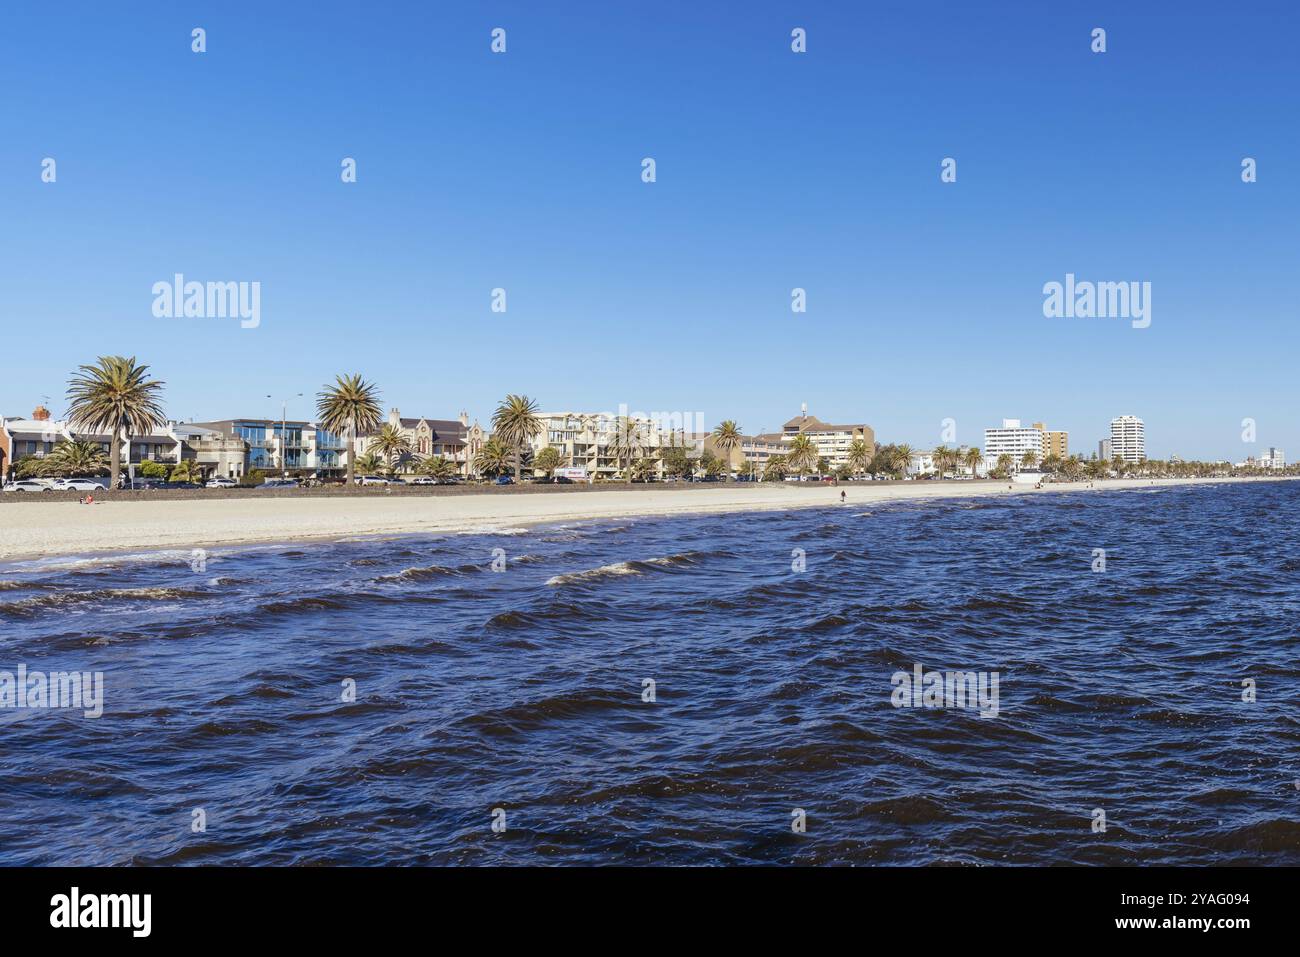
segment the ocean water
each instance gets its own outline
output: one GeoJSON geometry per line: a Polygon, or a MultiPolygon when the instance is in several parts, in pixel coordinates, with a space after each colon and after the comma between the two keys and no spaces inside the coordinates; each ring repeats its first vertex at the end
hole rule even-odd
{"type": "Polygon", "coordinates": [[[0,864],[855,864],[1300,864],[1300,484],[1268,483],[859,506],[779,512],[595,522],[469,533],[0,565],[0,670],[103,672],[103,714],[94,719],[74,709],[0,708],[0,864]],[[997,676],[997,714],[894,692],[916,667],[997,676]]]}

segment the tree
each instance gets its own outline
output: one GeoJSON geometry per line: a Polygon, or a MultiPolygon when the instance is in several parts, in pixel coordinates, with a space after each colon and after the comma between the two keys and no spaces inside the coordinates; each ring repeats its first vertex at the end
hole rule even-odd
{"type": "Polygon", "coordinates": [[[871,463],[873,451],[864,440],[859,439],[853,441],[848,448],[846,458],[848,466],[854,476],[866,472],[871,463]]]}
{"type": "Polygon", "coordinates": [[[1002,478],[1008,477],[1014,464],[1014,460],[1011,454],[1007,453],[1000,453],[996,461],[996,465],[994,470],[993,477],[1002,478]]]}
{"type": "Polygon", "coordinates": [[[976,478],[978,470],[982,462],[983,458],[982,454],[979,448],[971,447],[964,453],[964,464],[971,469],[971,475],[972,479],[976,478]]]}
{"type": "Polygon", "coordinates": [[[608,454],[622,467],[626,463],[624,471],[626,481],[630,483],[632,479],[631,464],[633,460],[643,455],[644,449],[641,427],[635,419],[627,416],[620,416],[615,421],[613,430],[609,435],[607,442],[608,454]]]}
{"type": "Polygon", "coordinates": [[[76,431],[109,435],[109,453],[110,483],[115,488],[119,480],[121,447],[123,440],[129,443],[132,434],[147,434],[167,421],[159,402],[164,382],[147,378],[149,366],[137,365],[135,357],[100,356],[95,365],[82,365],[70,380],[67,392],[70,426],[76,431]]]}
{"type": "Polygon", "coordinates": [[[508,394],[495,411],[493,417],[493,436],[501,444],[513,451],[516,483],[520,480],[525,447],[543,430],[544,424],[537,415],[538,406],[535,401],[523,395],[508,394]]]}
{"type": "Polygon", "coordinates": [[[688,475],[692,468],[691,463],[685,449],[679,446],[675,446],[664,450],[661,457],[663,468],[666,475],[681,477],[688,475]]]}
{"type": "Polygon", "coordinates": [[[411,449],[410,443],[401,429],[391,423],[386,423],[381,429],[379,433],[371,442],[370,449],[381,456],[384,460],[390,475],[395,474],[397,463],[403,455],[409,456],[411,449]]]}
{"type": "MultiPolygon", "coordinates": [[[[382,472],[385,464],[382,459],[371,451],[356,457],[355,467],[363,475],[373,475],[382,472]]],[[[353,481],[352,461],[349,461],[349,482],[353,481]]]]}
{"type": "Polygon", "coordinates": [[[166,465],[156,461],[146,460],[141,462],[139,472],[142,477],[149,479],[153,479],[166,480],[168,476],[168,469],[166,465]]]}
{"type": "Polygon", "coordinates": [[[721,452],[727,463],[727,473],[730,473],[731,452],[742,444],[742,438],[739,427],[734,420],[725,420],[716,427],[713,432],[714,445],[721,452]]]}
{"type": "Polygon", "coordinates": [[[518,464],[516,451],[497,438],[493,437],[487,441],[474,458],[474,469],[486,477],[494,477],[509,471],[512,462],[518,464]]]}
{"type": "Polygon", "coordinates": [[[355,480],[355,467],[358,463],[355,445],[358,434],[368,433],[378,428],[381,412],[377,387],[372,383],[366,383],[359,374],[337,375],[334,386],[325,386],[318,395],[317,410],[321,425],[328,431],[345,434],[347,442],[347,482],[350,487],[355,480]]]}
{"type": "Polygon", "coordinates": [[[73,477],[102,475],[109,467],[109,460],[100,443],[81,440],[61,440],[44,459],[44,469],[46,474],[73,477]]]}
{"type": "Polygon", "coordinates": [[[201,468],[195,459],[183,459],[172,467],[169,477],[169,481],[176,482],[200,482],[203,477],[201,468]]]}
{"type": "Polygon", "coordinates": [[[910,445],[903,443],[893,447],[890,471],[901,477],[906,475],[910,468],[914,450],[910,445]]]}
{"type": "Polygon", "coordinates": [[[804,434],[798,434],[791,440],[785,457],[786,465],[801,476],[805,475],[819,465],[819,458],[817,446],[810,437],[804,434]]]}
{"type": "Polygon", "coordinates": [[[787,457],[781,454],[777,454],[769,457],[764,469],[763,477],[765,481],[780,481],[784,479],[789,472],[789,467],[787,457]]]}
{"type": "Polygon", "coordinates": [[[942,480],[945,472],[949,464],[955,462],[956,456],[953,450],[944,445],[940,445],[935,448],[931,454],[933,464],[938,474],[939,479],[942,480]]]}
{"type": "Polygon", "coordinates": [[[534,459],[533,467],[542,471],[547,479],[551,478],[555,470],[562,465],[562,457],[558,449],[551,446],[546,446],[538,452],[534,459]]]}
{"type": "Polygon", "coordinates": [[[451,478],[457,474],[458,470],[455,463],[441,456],[429,456],[420,461],[416,468],[419,473],[440,481],[451,478]]]}
{"type": "Polygon", "coordinates": [[[1021,458],[1020,463],[1021,466],[1026,469],[1032,469],[1038,460],[1038,454],[1030,450],[1024,453],[1021,458]]]}

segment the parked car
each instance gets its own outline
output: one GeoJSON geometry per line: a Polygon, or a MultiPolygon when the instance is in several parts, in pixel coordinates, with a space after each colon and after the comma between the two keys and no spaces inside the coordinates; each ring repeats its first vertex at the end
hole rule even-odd
{"type": "Polygon", "coordinates": [[[4,485],[2,489],[3,492],[48,492],[53,491],[52,486],[36,480],[25,480],[12,481],[4,485]]]}
{"type": "Polygon", "coordinates": [[[389,485],[391,481],[387,478],[382,476],[368,475],[364,475],[356,477],[356,483],[363,486],[372,485],[389,485]]]}
{"type": "Polygon", "coordinates": [[[211,489],[215,489],[234,488],[238,486],[238,482],[232,478],[218,476],[211,479],[205,483],[205,487],[211,489]]]}
{"type": "Polygon", "coordinates": [[[575,484],[573,479],[565,476],[557,476],[551,480],[555,484],[575,484]]]}
{"type": "Polygon", "coordinates": [[[61,478],[54,481],[51,488],[57,491],[86,491],[93,492],[106,490],[108,486],[108,478],[61,478]]]}
{"type": "Polygon", "coordinates": [[[411,480],[409,484],[416,486],[434,486],[440,484],[438,480],[429,476],[420,476],[411,480]]]}
{"type": "Polygon", "coordinates": [[[300,484],[297,479],[289,478],[269,478],[255,488],[262,489],[291,488],[297,488],[300,484]]]}
{"type": "Polygon", "coordinates": [[[510,485],[514,484],[514,479],[507,475],[502,475],[495,478],[494,484],[499,486],[510,485]]]}

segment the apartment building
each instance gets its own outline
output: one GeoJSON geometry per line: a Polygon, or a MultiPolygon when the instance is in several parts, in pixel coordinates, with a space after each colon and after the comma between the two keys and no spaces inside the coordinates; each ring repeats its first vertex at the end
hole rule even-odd
{"type": "Polygon", "coordinates": [[[1285,468],[1285,458],[1283,450],[1274,447],[1270,447],[1266,453],[1260,455],[1257,461],[1258,467],[1266,469],[1281,469],[1285,468]]]}
{"type": "Polygon", "coordinates": [[[232,477],[252,471],[273,472],[279,471],[307,473],[322,477],[344,475],[346,468],[346,441],[342,436],[319,427],[312,421],[251,418],[233,418],[197,423],[187,423],[188,427],[203,430],[194,437],[212,443],[224,440],[239,440],[247,446],[246,457],[241,471],[223,473],[232,477]]]}
{"type": "Polygon", "coordinates": [[[780,437],[741,435],[739,444],[727,452],[720,449],[712,433],[701,434],[702,449],[727,462],[729,473],[740,474],[748,471],[747,463],[752,463],[755,470],[759,472],[765,469],[772,456],[783,454],[786,448],[780,437]]]}
{"type": "Polygon", "coordinates": [[[1144,425],[1143,420],[1131,415],[1124,415],[1110,420],[1110,441],[1113,456],[1118,456],[1126,462],[1139,463],[1146,459],[1144,425]]]}
{"type": "Polygon", "coordinates": [[[1019,466],[1027,453],[1032,452],[1037,462],[1041,462],[1043,455],[1043,431],[1036,427],[1023,427],[1020,419],[1003,419],[1001,427],[984,429],[984,457],[986,470],[995,468],[999,457],[1004,454],[1010,455],[1014,465],[1019,466]]]}
{"type": "Polygon", "coordinates": [[[1043,458],[1054,455],[1062,459],[1069,458],[1068,432],[1048,430],[1043,422],[1035,422],[1034,427],[1042,433],[1042,441],[1041,445],[1043,458]]]}
{"type": "Polygon", "coordinates": [[[544,428],[532,439],[531,446],[534,455],[549,446],[560,453],[562,467],[582,470],[586,477],[610,479],[620,474],[627,464],[627,456],[617,456],[616,436],[629,425],[636,448],[634,459],[650,459],[654,464],[652,476],[663,478],[662,454],[670,448],[684,448],[689,456],[698,457],[708,441],[703,433],[695,434],[672,428],[652,417],[620,416],[605,412],[539,412],[544,428]]]}
{"type": "Polygon", "coordinates": [[[819,458],[825,458],[832,470],[848,465],[848,450],[855,441],[863,441],[873,453],[875,448],[875,431],[866,423],[838,424],[827,423],[807,414],[807,405],[803,405],[799,415],[786,422],[779,433],[765,433],[754,437],[756,441],[768,445],[779,444],[780,454],[786,454],[789,444],[796,436],[807,435],[817,448],[819,458]]]}

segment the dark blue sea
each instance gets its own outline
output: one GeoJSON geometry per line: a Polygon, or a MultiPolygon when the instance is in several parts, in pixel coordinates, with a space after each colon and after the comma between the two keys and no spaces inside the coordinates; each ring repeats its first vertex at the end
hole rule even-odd
{"type": "Polygon", "coordinates": [[[103,672],[102,716],[52,707],[0,707],[0,864],[721,865],[1300,864],[1300,484],[1284,482],[958,500],[572,524],[442,535],[37,561],[0,566],[0,672],[103,672]],[[947,699],[896,706],[897,676],[917,669],[998,677],[996,717],[947,699]]]}

